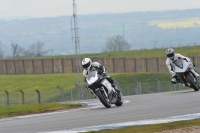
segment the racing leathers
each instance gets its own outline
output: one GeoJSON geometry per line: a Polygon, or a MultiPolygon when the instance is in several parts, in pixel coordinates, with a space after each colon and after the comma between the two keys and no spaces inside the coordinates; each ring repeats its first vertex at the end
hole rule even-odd
{"type": "MultiPolygon", "coordinates": [[[[166,64],[168,68],[170,73],[171,73],[172,77],[171,83],[172,82],[174,85],[176,82],[177,77],[175,71],[174,73],[175,64],[173,63],[172,62],[176,60],[181,58],[182,59],[186,60],[187,62],[191,62],[191,60],[189,58],[177,53],[176,55],[175,53],[173,60],[168,58],[167,57],[166,64]]],[[[193,74],[197,77],[200,75],[197,73],[196,72],[194,69],[194,63],[192,63],[193,65],[191,69],[190,69],[193,74]]]]}
{"type": "Polygon", "coordinates": [[[108,74],[107,76],[106,68],[104,66],[97,62],[95,62],[91,63],[91,65],[90,70],[84,69],[83,72],[83,76],[86,77],[88,73],[88,71],[90,71],[94,69],[97,69],[98,73],[99,74],[103,76],[111,83],[112,87],[114,87],[116,90],[115,84],[114,86],[114,81],[108,74]]]}

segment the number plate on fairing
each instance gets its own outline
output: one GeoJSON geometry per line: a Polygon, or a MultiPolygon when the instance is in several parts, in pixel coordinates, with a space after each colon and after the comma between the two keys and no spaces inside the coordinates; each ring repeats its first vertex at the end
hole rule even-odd
{"type": "Polygon", "coordinates": [[[108,90],[108,94],[114,89],[111,85],[109,81],[108,83],[108,80],[104,79],[106,80],[104,80],[100,83],[103,84],[108,90]]]}

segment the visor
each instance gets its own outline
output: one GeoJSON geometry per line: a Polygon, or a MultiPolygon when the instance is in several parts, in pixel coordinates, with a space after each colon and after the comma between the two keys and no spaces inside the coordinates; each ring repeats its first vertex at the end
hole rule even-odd
{"type": "Polygon", "coordinates": [[[82,64],[83,68],[87,69],[91,64],[91,62],[86,63],[88,64],[83,65],[82,64]]]}
{"type": "Polygon", "coordinates": [[[171,54],[167,54],[168,59],[169,58],[174,57],[174,53],[169,53],[171,54]]]}

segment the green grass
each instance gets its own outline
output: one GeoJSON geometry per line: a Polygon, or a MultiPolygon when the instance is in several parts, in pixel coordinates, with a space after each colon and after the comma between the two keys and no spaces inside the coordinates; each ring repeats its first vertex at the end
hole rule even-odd
{"type": "MultiPolygon", "coordinates": [[[[151,49],[133,50],[117,52],[100,53],[86,54],[81,54],[80,57],[83,58],[87,57],[92,58],[151,58],[155,57],[159,58],[166,57],[166,55],[165,53],[167,48],[159,48],[155,49],[151,49]]],[[[177,53],[181,53],[183,55],[187,56],[191,56],[200,55],[200,46],[186,46],[186,43],[185,46],[182,47],[174,47],[175,52],[177,53]]],[[[76,56],[74,55],[68,55],[66,56],[61,56],[39,57],[42,58],[76,58],[76,56]]],[[[176,45],[178,46],[178,44],[176,45]]],[[[199,45],[198,43],[197,45],[199,45]]]]}
{"type": "Polygon", "coordinates": [[[11,93],[16,93],[20,91],[21,90],[25,92],[35,92],[35,90],[38,90],[42,92],[49,92],[57,90],[56,86],[58,85],[62,87],[63,87],[63,89],[67,90],[71,89],[75,87],[74,84],[75,84],[77,79],[76,74],[72,73],[69,73],[65,74],[39,74],[33,75],[35,74],[29,75],[0,75],[0,84],[1,88],[0,89],[0,93],[4,92],[6,90],[11,93]]]}
{"type": "Polygon", "coordinates": [[[162,81],[169,81],[171,79],[171,75],[170,74],[165,72],[166,73],[162,72],[164,73],[118,73],[114,74],[116,73],[109,74],[118,81],[121,83],[119,84],[130,84],[134,82],[133,79],[134,76],[139,82],[156,82],[156,79],[153,77],[155,76],[162,81]]]}
{"type": "Polygon", "coordinates": [[[52,103],[50,104],[40,104],[24,105],[16,105],[4,106],[0,106],[0,118],[12,116],[24,115],[31,114],[41,113],[53,111],[58,110],[60,110],[74,108],[80,107],[83,105],[79,104],[64,104],[52,103]]]}
{"type": "MultiPolygon", "coordinates": [[[[7,103],[6,95],[5,90],[9,92],[9,104],[11,105],[22,104],[22,95],[20,92],[21,89],[24,93],[25,104],[38,104],[38,96],[35,90],[39,90],[41,95],[41,103],[46,103],[61,102],[61,100],[67,101],[72,100],[78,100],[78,91],[75,85],[77,82],[77,73],[71,73],[69,74],[35,74],[27,75],[29,74],[21,75],[0,75],[0,105],[6,105],[7,103]],[[64,91],[64,98],[57,86],[60,86],[64,91]]],[[[142,94],[151,93],[157,92],[157,81],[153,77],[155,74],[160,80],[165,81],[170,81],[170,73],[126,73],[128,74],[122,73],[110,73],[109,75],[117,80],[120,84],[123,95],[133,95],[137,93],[136,90],[137,86],[132,77],[134,76],[138,81],[143,82],[150,82],[146,88],[147,84],[142,84],[142,94]]],[[[85,90],[85,85],[82,79],[81,85],[83,89],[84,99],[90,99],[95,97],[89,92],[85,90]]],[[[164,89],[161,91],[170,91],[169,87],[164,84],[161,87],[164,89]]]]}
{"type": "Polygon", "coordinates": [[[177,129],[189,127],[194,126],[199,126],[200,124],[200,119],[194,119],[196,120],[191,120],[175,122],[168,123],[162,124],[157,124],[141,126],[135,126],[123,128],[110,130],[93,131],[92,131],[88,133],[150,133],[159,132],[167,130],[177,129]]]}
{"type": "MultiPolygon", "coordinates": [[[[35,90],[39,90],[41,93],[44,92],[54,92],[58,90],[56,87],[58,85],[64,89],[65,91],[67,90],[74,89],[75,87],[75,83],[77,83],[77,74],[73,73],[69,73],[71,74],[45,74],[19,75],[0,75],[0,94],[5,93],[4,91],[7,90],[10,94],[20,93],[20,90],[24,91],[24,93],[31,92],[35,92],[35,90]]],[[[129,84],[133,83],[133,79],[132,78],[133,76],[137,78],[140,82],[153,82],[157,81],[153,78],[153,75],[155,75],[161,80],[170,80],[170,74],[168,73],[126,73],[128,74],[120,73],[111,73],[109,74],[122,84],[129,84]]],[[[83,80],[82,81],[82,85],[84,85],[83,80]]]]}

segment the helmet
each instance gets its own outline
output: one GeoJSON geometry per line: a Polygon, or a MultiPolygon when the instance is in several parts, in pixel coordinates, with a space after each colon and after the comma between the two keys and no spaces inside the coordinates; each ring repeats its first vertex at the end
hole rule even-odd
{"type": "Polygon", "coordinates": [[[85,69],[89,70],[91,66],[92,62],[90,58],[84,58],[82,61],[82,67],[85,69]]]}
{"type": "Polygon", "coordinates": [[[168,58],[172,60],[174,59],[174,56],[175,52],[172,48],[168,48],[166,51],[167,58],[168,58]]]}

